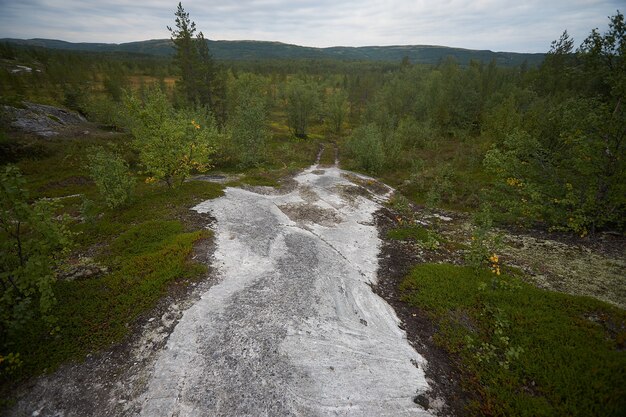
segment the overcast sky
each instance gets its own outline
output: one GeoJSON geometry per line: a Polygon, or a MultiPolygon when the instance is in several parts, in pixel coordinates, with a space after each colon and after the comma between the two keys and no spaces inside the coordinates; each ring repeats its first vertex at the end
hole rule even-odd
{"type": "MultiPolygon", "coordinates": [[[[608,16],[614,15],[619,7],[625,9],[623,0],[186,0],[183,6],[207,38],[218,40],[266,40],[320,47],[333,46],[397,45],[439,45],[499,51],[546,52],[551,42],[567,29],[577,45],[597,26],[601,32],[607,28],[608,16]]],[[[0,0],[0,37],[57,39],[75,42],[97,42],[116,43],[169,37],[166,25],[173,25],[177,2],[163,0],[107,1],[48,0],[0,0]]]]}

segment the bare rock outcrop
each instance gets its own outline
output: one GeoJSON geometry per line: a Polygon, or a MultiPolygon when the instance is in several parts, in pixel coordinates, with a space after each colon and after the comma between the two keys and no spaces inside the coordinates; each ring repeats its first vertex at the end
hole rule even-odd
{"type": "Polygon", "coordinates": [[[11,127],[28,133],[32,133],[42,137],[53,137],[58,135],[60,131],[68,127],[77,126],[82,125],[88,121],[78,113],[52,106],[27,102],[22,102],[23,108],[18,108],[5,105],[3,109],[11,127]]]}

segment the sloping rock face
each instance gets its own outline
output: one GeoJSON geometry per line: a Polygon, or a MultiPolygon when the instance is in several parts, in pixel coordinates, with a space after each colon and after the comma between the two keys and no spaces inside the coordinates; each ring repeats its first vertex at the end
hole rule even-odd
{"type": "Polygon", "coordinates": [[[24,108],[17,108],[5,105],[3,109],[8,118],[11,127],[28,133],[32,133],[42,137],[50,137],[57,136],[61,130],[67,127],[80,125],[88,122],[85,118],[77,113],[52,106],[27,102],[23,102],[24,108]]]}
{"type": "Polygon", "coordinates": [[[295,188],[288,193],[227,188],[223,197],[199,204],[194,209],[201,213],[210,212],[215,219],[216,250],[213,261],[222,280],[202,295],[200,300],[184,313],[150,371],[145,392],[138,398],[139,416],[317,416],[332,415],[355,416],[432,416],[414,398],[430,389],[424,373],[427,363],[410,345],[392,308],[372,291],[378,265],[379,237],[372,215],[393,190],[382,186],[380,195],[365,191],[345,193],[346,189],[359,187],[350,178],[366,183],[372,179],[352,175],[335,167],[323,170],[314,166],[294,178],[295,188]]]}
{"type": "Polygon", "coordinates": [[[438,409],[430,398],[431,385],[425,374],[429,363],[411,345],[393,308],[371,290],[378,280],[380,239],[373,217],[394,190],[370,179],[332,167],[325,169],[315,165],[295,177],[290,188],[277,190],[267,187],[227,188],[223,197],[198,204],[193,210],[206,214],[207,225],[215,232],[215,246],[204,258],[211,261],[212,279],[200,284],[190,300],[167,304],[141,325],[143,334],[121,349],[91,355],[84,363],[68,364],[58,372],[40,377],[33,388],[21,395],[9,416],[62,416],[66,417],[107,416],[135,417],[184,416],[274,416],[431,417],[438,409]]]}

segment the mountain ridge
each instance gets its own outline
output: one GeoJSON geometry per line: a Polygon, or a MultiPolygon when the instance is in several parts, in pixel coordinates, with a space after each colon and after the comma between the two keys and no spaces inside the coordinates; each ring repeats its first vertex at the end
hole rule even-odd
{"type": "MultiPolygon", "coordinates": [[[[471,49],[434,45],[413,45],[365,46],[358,47],[338,46],[320,48],[296,45],[275,41],[241,40],[207,40],[209,48],[216,60],[251,60],[274,59],[327,59],[381,61],[399,61],[406,57],[413,63],[436,64],[446,57],[454,57],[461,65],[467,65],[472,59],[488,63],[495,59],[496,64],[507,66],[517,66],[525,62],[530,66],[539,65],[543,60],[545,53],[525,53],[471,49]]],[[[122,43],[70,42],[61,40],[38,38],[28,39],[2,38],[0,42],[16,45],[65,50],[97,52],[119,52],[138,53],[159,56],[169,56],[175,53],[171,39],[155,39],[122,43]]]]}

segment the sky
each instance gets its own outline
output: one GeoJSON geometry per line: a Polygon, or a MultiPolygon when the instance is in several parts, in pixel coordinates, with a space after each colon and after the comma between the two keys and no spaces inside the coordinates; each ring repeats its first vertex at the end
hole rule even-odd
{"type": "MultiPolygon", "coordinates": [[[[577,47],[593,29],[607,30],[608,20],[621,7],[624,14],[624,0],[185,0],[182,5],[207,39],[219,40],[253,40],[276,41],[314,47],[388,45],[437,45],[498,51],[529,52],[547,52],[551,42],[567,30],[577,47]]],[[[119,43],[170,37],[166,26],[173,26],[177,2],[172,0],[100,1],[56,0],[0,0],[0,38],[46,38],[77,42],[119,43]]]]}

